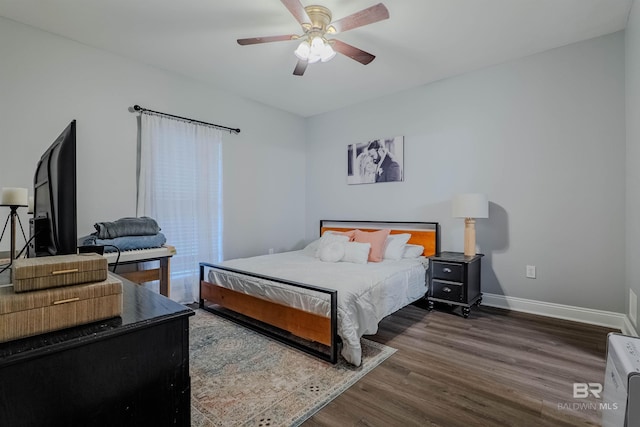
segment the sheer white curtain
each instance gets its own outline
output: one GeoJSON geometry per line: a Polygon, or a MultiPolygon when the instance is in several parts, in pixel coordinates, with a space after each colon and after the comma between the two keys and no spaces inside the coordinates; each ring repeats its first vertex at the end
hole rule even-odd
{"type": "Polygon", "coordinates": [[[140,115],[140,145],[138,183],[137,215],[156,219],[167,239],[167,244],[175,246],[177,254],[171,258],[171,277],[170,298],[182,303],[190,303],[198,300],[199,275],[198,263],[202,261],[215,262],[222,260],[222,132],[215,128],[147,113],[140,115]]]}

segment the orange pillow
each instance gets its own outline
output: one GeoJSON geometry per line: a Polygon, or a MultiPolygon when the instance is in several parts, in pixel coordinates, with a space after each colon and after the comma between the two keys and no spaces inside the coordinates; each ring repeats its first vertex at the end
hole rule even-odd
{"type": "Polygon", "coordinates": [[[359,230],[355,230],[354,242],[363,243],[370,243],[371,247],[368,259],[369,262],[380,262],[383,258],[386,239],[390,232],[390,229],[383,229],[373,232],[366,232],[359,230]]]}

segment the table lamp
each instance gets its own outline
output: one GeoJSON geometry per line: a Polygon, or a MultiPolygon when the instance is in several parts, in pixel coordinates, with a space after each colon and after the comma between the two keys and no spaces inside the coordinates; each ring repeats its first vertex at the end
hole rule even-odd
{"type": "Polygon", "coordinates": [[[488,200],[486,194],[474,193],[460,194],[455,196],[452,202],[452,217],[465,218],[464,245],[464,256],[476,256],[475,218],[488,218],[488,200]]]}
{"type": "MultiPolygon", "coordinates": [[[[10,213],[3,229],[2,235],[4,235],[4,231],[10,218],[11,222],[11,232],[10,255],[11,263],[15,258],[16,234],[16,218],[20,224],[21,229],[23,228],[16,210],[20,207],[28,207],[28,189],[24,188],[3,188],[1,193],[0,206],[10,207],[10,213]]],[[[0,240],[3,238],[0,235],[0,240]]]]}

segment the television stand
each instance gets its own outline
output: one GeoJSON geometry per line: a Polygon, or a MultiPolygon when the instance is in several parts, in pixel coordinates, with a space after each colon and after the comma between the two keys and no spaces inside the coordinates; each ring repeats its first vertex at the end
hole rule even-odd
{"type": "Polygon", "coordinates": [[[119,317],[0,344],[0,426],[144,426],[190,426],[190,390],[188,337],[189,333],[189,316],[194,314],[193,310],[123,279],[123,314],[119,317]]]}

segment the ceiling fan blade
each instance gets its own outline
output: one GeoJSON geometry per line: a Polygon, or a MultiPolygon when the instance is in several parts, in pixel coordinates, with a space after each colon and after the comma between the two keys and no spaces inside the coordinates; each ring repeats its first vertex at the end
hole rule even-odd
{"type": "Polygon", "coordinates": [[[382,2],[376,5],[360,11],[331,23],[330,26],[334,27],[336,32],[343,32],[389,18],[389,12],[382,2]]]}
{"type": "Polygon", "coordinates": [[[304,7],[299,0],[281,0],[284,5],[300,24],[306,23],[310,23],[311,21],[304,7]]]}
{"type": "Polygon", "coordinates": [[[294,75],[301,76],[303,75],[307,67],[309,61],[299,60],[293,72],[294,75]]]}
{"type": "Polygon", "coordinates": [[[241,45],[246,45],[266,43],[272,42],[292,40],[300,37],[296,35],[281,35],[279,36],[257,37],[251,38],[237,39],[237,43],[241,45]]]}
{"type": "Polygon", "coordinates": [[[339,40],[332,39],[333,49],[338,52],[355,60],[365,65],[369,64],[369,63],[375,59],[375,56],[369,53],[350,45],[339,40]]]}

